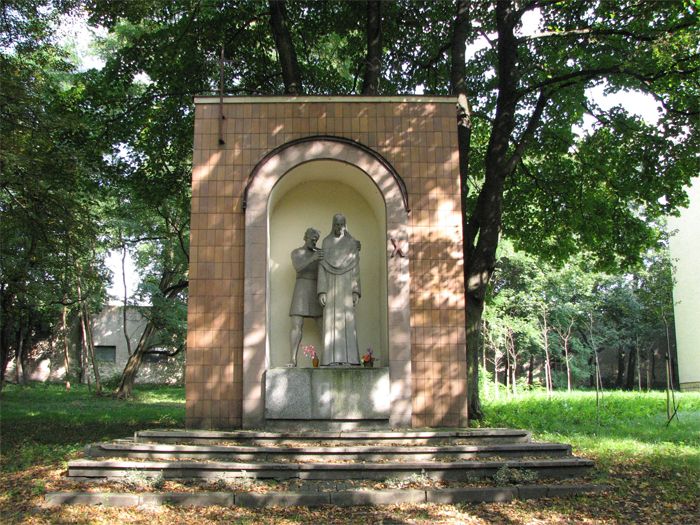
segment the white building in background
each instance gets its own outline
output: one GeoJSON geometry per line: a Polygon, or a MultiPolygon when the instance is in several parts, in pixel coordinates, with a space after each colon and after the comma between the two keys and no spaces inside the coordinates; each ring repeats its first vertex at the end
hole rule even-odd
{"type": "Polygon", "coordinates": [[[689,207],[682,210],[681,217],[669,219],[669,230],[676,233],[671,237],[670,244],[671,256],[674,261],[676,269],[674,291],[674,302],[679,380],[681,390],[689,390],[700,391],[700,270],[698,266],[700,262],[700,178],[696,178],[692,187],[688,189],[689,207]]]}
{"type": "MultiPolygon", "coordinates": [[[[112,380],[121,375],[129,357],[123,326],[123,306],[107,306],[92,318],[92,329],[96,363],[102,380],[112,380]]],[[[184,351],[172,356],[173,348],[154,347],[145,355],[136,378],[136,383],[180,384],[184,382],[184,351]]],[[[30,351],[25,364],[25,378],[30,381],[61,381],[65,379],[66,371],[62,351],[46,341],[41,341],[30,351]]],[[[71,374],[76,374],[82,360],[90,372],[90,380],[95,381],[91,363],[85,361],[86,357],[81,356],[81,332],[77,320],[72,326],[70,338],[69,367],[71,374]]],[[[147,323],[142,308],[131,307],[127,308],[127,329],[132,352],[136,349],[147,323]]],[[[8,364],[6,373],[8,380],[12,381],[15,376],[15,359],[8,364]]]]}
{"type": "MultiPolygon", "coordinates": [[[[112,305],[104,308],[92,321],[93,340],[95,347],[95,356],[102,379],[112,378],[121,374],[129,358],[129,353],[125,337],[123,325],[123,317],[124,307],[112,305]]],[[[163,383],[167,384],[182,383],[184,378],[184,353],[182,352],[174,356],[169,355],[173,349],[162,347],[154,347],[144,356],[144,360],[138,372],[136,383],[163,383]]],[[[148,322],[140,308],[130,307],[127,310],[127,328],[132,352],[135,350],[148,322]]]]}

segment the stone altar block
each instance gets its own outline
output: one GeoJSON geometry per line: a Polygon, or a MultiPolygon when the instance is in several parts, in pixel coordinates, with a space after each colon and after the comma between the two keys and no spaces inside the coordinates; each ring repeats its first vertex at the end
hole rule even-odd
{"type": "Polygon", "coordinates": [[[344,367],[340,368],[275,368],[267,370],[265,380],[265,419],[306,420],[388,420],[390,416],[390,381],[388,368],[375,368],[344,367]]]}

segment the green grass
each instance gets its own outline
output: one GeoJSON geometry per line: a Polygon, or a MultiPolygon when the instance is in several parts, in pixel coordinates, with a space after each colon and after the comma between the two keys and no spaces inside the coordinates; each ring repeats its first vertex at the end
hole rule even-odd
{"type": "Polygon", "coordinates": [[[62,384],[34,384],[26,387],[7,385],[2,392],[0,400],[0,463],[2,470],[13,471],[37,464],[50,464],[65,461],[69,455],[91,442],[126,437],[132,435],[134,431],[149,428],[184,426],[184,388],[165,386],[136,386],[134,400],[120,401],[108,395],[97,397],[83,385],[74,386],[67,392],[62,384]]]}
{"type": "Polygon", "coordinates": [[[601,467],[621,461],[640,461],[660,468],[689,471],[700,474],[700,393],[676,393],[676,399],[681,402],[677,418],[667,425],[665,402],[666,398],[663,392],[640,393],[615,391],[603,393],[600,408],[596,410],[595,392],[578,391],[570,393],[555,393],[551,400],[542,392],[524,394],[516,398],[486,401],[483,406],[487,417],[480,426],[493,427],[512,427],[530,429],[537,440],[558,441],[572,444],[574,448],[594,457],[601,467]]]}

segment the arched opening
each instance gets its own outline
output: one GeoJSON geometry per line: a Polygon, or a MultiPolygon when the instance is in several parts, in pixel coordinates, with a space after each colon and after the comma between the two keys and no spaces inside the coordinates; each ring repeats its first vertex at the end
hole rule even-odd
{"type": "MultiPolygon", "coordinates": [[[[367,174],[351,164],[332,160],[316,160],[296,166],[276,184],[270,197],[269,212],[269,246],[268,265],[270,289],[268,304],[268,361],[271,368],[284,366],[289,362],[291,350],[289,337],[290,327],[289,311],[295,279],[295,272],[290,259],[290,251],[302,245],[305,230],[311,226],[321,231],[321,241],[330,231],[332,217],[336,213],[345,214],[350,233],[362,243],[360,266],[362,296],[356,311],[357,327],[360,353],[371,347],[378,360],[375,366],[388,366],[387,331],[387,287],[385,238],[386,226],[386,206],[379,190],[367,174]]],[[[320,351],[322,344],[317,325],[312,319],[305,319],[302,345],[311,344],[320,351]]],[[[299,355],[298,366],[311,366],[310,360],[299,355]]]]}
{"type": "MultiPolygon", "coordinates": [[[[302,245],[304,231],[309,227],[320,229],[322,238],[329,234],[333,213],[346,214],[349,231],[362,242],[361,263],[362,296],[358,314],[358,335],[361,353],[369,346],[378,351],[379,364],[388,368],[389,425],[410,426],[412,410],[411,381],[410,283],[408,260],[402,256],[394,256],[394,245],[402,246],[405,253],[408,240],[408,205],[405,185],[390,165],[379,155],[365,147],[346,139],[329,137],[310,137],[284,145],[269,153],[253,170],[246,185],[245,210],[245,244],[243,384],[243,427],[254,428],[265,424],[265,372],[288,362],[290,353],[288,311],[295,278],[290,260],[291,250],[302,245]]],[[[318,331],[307,322],[305,344],[319,344],[318,331]]]]}

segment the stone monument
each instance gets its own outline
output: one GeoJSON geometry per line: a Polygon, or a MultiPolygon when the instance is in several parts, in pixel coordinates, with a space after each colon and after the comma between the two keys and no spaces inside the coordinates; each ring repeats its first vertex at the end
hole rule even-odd
{"type": "Polygon", "coordinates": [[[186,383],[186,426],[190,428],[366,428],[445,427],[467,425],[466,340],[458,152],[454,97],[283,96],[279,97],[199,97],[195,99],[186,383]],[[317,333],[309,317],[290,308],[298,275],[313,274],[313,266],[300,271],[290,264],[290,254],[300,247],[298,237],[311,225],[322,225],[339,210],[348,221],[335,224],[343,234],[326,239],[344,250],[323,246],[322,280],[313,293],[325,292],[325,317],[330,325],[340,304],[342,332],[333,325],[326,345],[324,328],[317,333]],[[300,320],[304,344],[314,344],[324,364],[340,363],[344,366],[286,367],[293,362],[300,320]],[[378,367],[357,366],[359,355],[372,347],[378,367]],[[333,297],[329,282],[342,280],[346,295],[333,297]],[[362,258],[352,246],[353,239],[362,239],[362,258]]]}
{"type": "Polygon", "coordinates": [[[322,245],[323,257],[318,264],[318,294],[319,302],[323,307],[323,337],[324,347],[321,361],[322,365],[360,365],[355,312],[355,308],[361,296],[359,265],[360,243],[351,236],[347,229],[345,216],[337,213],[333,218],[331,232],[324,239],[322,245]]]}
{"type": "Polygon", "coordinates": [[[320,232],[313,228],[307,228],[304,237],[304,245],[292,251],[291,256],[292,264],[296,272],[296,278],[289,315],[291,319],[290,343],[291,357],[288,366],[293,367],[297,366],[297,358],[299,346],[302,339],[304,318],[311,318],[317,321],[320,329],[320,323],[323,313],[323,309],[317,298],[317,277],[319,269],[319,263],[323,258],[323,251],[317,248],[316,244],[320,237],[320,232]]]}

